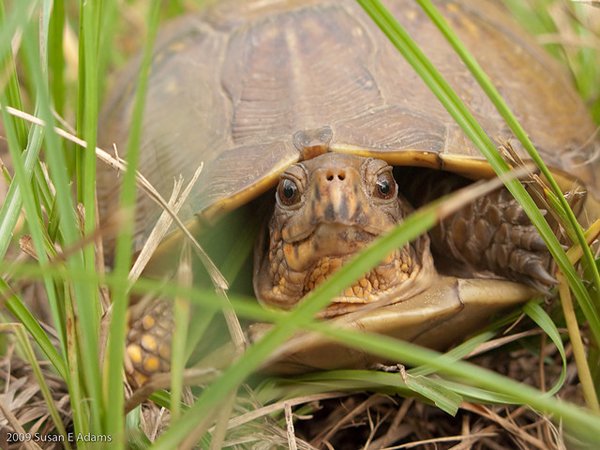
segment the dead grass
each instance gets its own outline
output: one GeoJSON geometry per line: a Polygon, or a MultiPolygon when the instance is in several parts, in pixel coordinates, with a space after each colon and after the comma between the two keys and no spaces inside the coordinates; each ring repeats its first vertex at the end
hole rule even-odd
{"type": "MultiPolygon", "coordinates": [[[[5,355],[0,361],[0,442],[5,443],[7,449],[21,449],[24,442],[14,442],[9,445],[7,432],[26,432],[33,435],[37,433],[41,436],[46,436],[50,439],[58,434],[50,417],[47,405],[43,397],[39,386],[35,378],[30,364],[19,357],[13,345],[10,345],[5,355]]],[[[56,405],[65,425],[69,426],[71,422],[69,398],[64,381],[49,369],[48,365],[42,363],[42,369],[56,405]]],[[[50,450],[63,448],[60,443],[48,442],[37,442],[41,448],[50,450]]]]}

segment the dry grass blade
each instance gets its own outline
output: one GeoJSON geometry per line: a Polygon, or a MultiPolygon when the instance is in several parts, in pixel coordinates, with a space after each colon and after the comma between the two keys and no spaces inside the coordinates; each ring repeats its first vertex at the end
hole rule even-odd
{"type": "MultiPolygon", "coordinates": [[[[13,354],[12,345],[0,364],[0,385],[2,389],[0,396],[0,428],[18,433],[37,433],[41,436],[56,435],[57,431],[50,417],[48,405],[43,395],[39,383],[35,382],[32,365],[13,354]],[[27,425],[27,430],[23,429],[27,425]]],[[[52,394],[52,401],[56,410],[61,414],[62,422],[67,423],[71,420],[69,404],[69,398],[65,384],[50,370],[46,370],[47,366],[42,366],[44,381],[49,385],[49,389],[52,394]]],[[[7,448],[41,448],[34,442],[20,442],[7,448]]],[[[50,443],[46,443],[44,448],[59,448],[50,443]]]]}
{"type": "Polygon", "coordinates": [[[541,335],[543,336],[544,334],[543,330],[537,329],[533,329],[494,339],[491,340],[479,345],[470,353],[465,357],[468,359],[478,355],[486,353],[494,349],[503,347],[507,344],[512,342],[516,342],[524,338],[532,336],[541,335]]]}
{"type": "MultiPolygon", "coordinates": [[[[600,238],[600,219],[598,219],[586,230],[585,235],[586,240],[589,245],[592,245],[592,243],[600,238]]],[[[567,256],[573,265],[582,258],[583,252],[580,245],[575,245],[567,251],[567,256]]]]}
{"type": "MultiPolygon", "coordinates": [[[[600,412],[600,406],[589,366],[587,360],[586,353],[579,327],[568,283],[560,269],[556,275],[559,283],[558,288],[564,315],[578,370],[578,376],[580,380],[586,404],[595,412],[600,412]]],[[[600,220],[596,220],[585,233],[586,241],[590,244],[597,239],[600,234],[600,220]]],[[[582,257],[582,249],[578,244],[567,251],[567,256],[573,265],[582,257]]]]}
{"type": "Polygon", "coordinates": [[[410,398],[406,398],[402,403],[391,422],[387,431],[382,437],[377,439],[372,442],[370,448],[378,449],[379,448],[386,448],[390,443],[397,442],[406,436],[407,432],[407,427],[402,425],[402,423],[406,417],[408,410],[414,405],[414,399],[410,398]]]}
{"type": "MultiPolygon", "coordinates": [[[[14,356],[10,356],[5,360],[8,364],[8,373],[5,378],[6,382],[5,391],[2,401],[9,401],[11,411],[19,411],[18,424],[27,424],[28,434],[35,434],[43,426],[45,430],[55,430],[52,434],[58,434],[62,436],[65,449],[72,448],[64,439],[66,435],[66,429],[58,409],[60,404],[68,401],[68,397],[64,396],[58,401],[53,396],[53,391],[49,384],[55,379],[44,374],[22,324],[16,323],[0,324],[0,331],[10,331],[16,336],[16,341],[28,364],[23,361],[21,366],[27,369],[24,376],[11,383],[11,366],[14,356]],[[33,420],[38,422],[32,425],[33,420]],[[40,395],[43,401],[39,401],[40,395]]],[[[15,363],[19,366],[20,360],[15,358],[15,363]]],[[[59,396],[62,389],[58,389],[59,396]]],[[[8,353],[12,355],[12,351],[8,353]]]]}
{"type": "Polygon", "coordinates": [[[596,412],[600,412],[600,406],[596,393],[592,376],[587,361],[586,354],[583,342],[574,308],[570,290],[567,282],[562,272],[558,271],[557,276],[559,283],[558,287],[564,315],[572,346],[578,371],[578,376],[580,380],[586,403],[590,409],[596,412]]]}
{"type": "Polygon", "coordinates": [[[293,416],[291,406],[289,402],[284,402],[284,407],[286,426],[286,431],[288,439],[288,446],[290,450],[297,450],[297,444],[294,429],[293,416]]]}
{"type": "Polygon", "coordinates": [[[390,447],[389,450],[396,449],[406,449],[423,447],[429,444],[437,444],[457,441],[461,441],[460,446],[464,445],[468,448],[472,448],[473,441],[485,437],[495,437],[497,434],[493,432],[479,432],[465,436],[461,435],[451,436],[447,436],[439,438],[426,439],[412,442],[407,444],[390,447]]]}
{"type": "MultiPolygon", "coordinates": [[[[542,450],[548,449],[548,443],[544,442],[528,433],[526,429],[511,420],[511,417],[505,418],[485,406],[468,403],[464,403],[462,408],[480,415],[491,420],[502,428],[509,432],[513,439],[517,439],[524,443],[527,448],[536,448],[542,450]]],[[[546,422],[547,426],[552,426],[550,423],[546,422]]]]}
{"type": "MultiPolygon", "coordinates": [[[[153,229],[139,254],[129,275],[129,278],[132,282],[138,279],[141,274],[173,222],[171,215],[165,209],[153,229]]],[[[168,204],[173,213],[177,214],[190,194],[192,189],[196,183],[203,167],[201,164],[194,174],[192,178],[181,194],[179,195],[182,184],[182,179],[180,178],[175,181],[173,190],[170,198],[168,204]]]]}
{"type": "Polygon", "coordinates": [[[523,163],[523,165],[515,168],[509,172],[492,179],[472,184],[467,187],[455,192],[452,196],[448,197],[439,203],[438,212],[439,220],[442,220],[459,211],[461,208],[470,203],[476,198],[481,197],[502,186],[509,180],[519,179],[529,175],[534,171],[535,166],[528,163],[523,163]]]}
{"type": "MultiPolygon", "coordinates": [[[[8,406],[0,398],[0,410],[3,414],[6,419],[8,424],[20,435],[24,436],[29,435],[21,425],[19,421],[8,406]]],[[[22,446],[27,449],[42,449],[36,443],[30,440],[25,440],[22,442],[22,446]]]]}
{"type": "Polygon", "coordinates": [[[285,405],[295,406],[329,399],[333,399],[348,396],[348,393],[336,392],[329,392],[331,393],[309,395],[274,403],[263,407],[256,407],[251,411],[230,419],[228,425],[228,429],[233,429],[255,420],[261,417],[270,415],[285,408],[285,405]]]}
{"type": "Polygon", "coordinates": [[[246,337],[235,311],[230,302],[225,290],[217,289],[217,293],[224,301],[223,313],[225,318],[229,333],[230,333],[234,347],[234,358],[243,354],[248,344],[246,337]]]}
{"type": "Polygon", "coordinates": [[[342,417],[340,417],[336,424],[332,427],[323,431],[313,442],[318,447],[322,446],[323,443],[331,440],[332,436],[336,434],[339,430],[352,423],[358,415],[365,411],[368,411],[372,406],[380,403],[384,399],[379,395],[372,395],[364,401],[348,412],[342,417]]]}

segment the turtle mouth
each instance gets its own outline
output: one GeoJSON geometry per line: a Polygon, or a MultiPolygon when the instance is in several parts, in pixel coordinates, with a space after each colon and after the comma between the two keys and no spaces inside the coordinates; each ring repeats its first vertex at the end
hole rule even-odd
{"type": "Polygon", "coordinates": [[[334,222],[323,222],[317,223],[311,228],[306,228],[303,232],[292,235],[285,236],[284,239],[287,243],[294,245],[298,245],[302,242],[313,240],[325,243],[339,238],[344,242],[352,242],[352,236],[360,242],[370,242],[385,232],[384,228],[371,224],[358,224],[353,221],[338,221],[334,222]]]}
{"type": "Polygon", "coordinates": [[[303,241],[311,243],[312,258],[316,261],[324,257],[341,257],[345,256],[350,257],[374,241],[382,233],[378,230],[374,231],[367,230],[361,227],[350,225],[335,223],[326,223],[318,225],[308,237],[303,241]]]}
{"type": "Polygon", "coordinates": [[[282,244],[283,252],[281,257],[285,259],[285,264],[294,271],[307,273],[320,265],[322,260],[337,260],[344,262],[352,257],[378,238],[381,233],[375,233],[365,230],[364,227],[352,226],[336,223],[321,223],[314,227],[311,233],[303,239],[290,242],[285,240],[282,244]]]}

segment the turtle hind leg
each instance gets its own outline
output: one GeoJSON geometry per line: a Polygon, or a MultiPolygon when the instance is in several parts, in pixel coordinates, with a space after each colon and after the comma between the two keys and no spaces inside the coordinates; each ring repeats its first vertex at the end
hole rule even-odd
{"type": "MultiPolygon", "coordinates": [[[[445,259],[446,265],[455,269],[457,264],[472,273],[488,271],[505,278],[527,284],[541,291],[545,291],[557,282],[549,272],[551,260],[550,255],[542,239],[519,204],[505,188],[501,188],[476,200],[444,220],[430,232],[432,249],[435,254],[445,259]]],[[[466,186],[470,181],[457,175],[446,172],[442,178],[439,171],[419,169],[411,173],[410,182],[404,186],[406,196],[416,206],[420,206],[461,187],[466,186]]]]}

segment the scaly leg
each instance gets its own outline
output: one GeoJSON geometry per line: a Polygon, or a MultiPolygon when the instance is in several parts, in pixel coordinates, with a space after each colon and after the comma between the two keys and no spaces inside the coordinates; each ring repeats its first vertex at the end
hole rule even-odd
{"type": "MultiPolygon", "coordinates": [[[[430,232],[432,247],[435,253],[476,271],[490,271],[499,276],[528,284],[540,290],[546,290],[547,286],[555,284],[556,280],[549,274],[550,256],[545,244],[519,204],[504,187],[476,200],[442,222],[430,232]]],[[[454,190],[467,185],[470,181],[457,175],[435,171],[417,169],[410,172],[410,181],[404,183],[404,191],[411,202],[417,207],[454,190]]]]}

